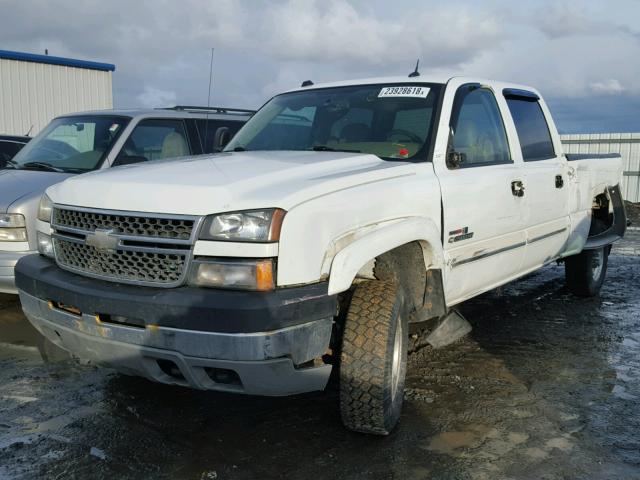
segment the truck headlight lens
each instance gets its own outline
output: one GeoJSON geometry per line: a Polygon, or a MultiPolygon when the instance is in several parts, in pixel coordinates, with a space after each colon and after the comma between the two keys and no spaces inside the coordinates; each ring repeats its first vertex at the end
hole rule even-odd
{"type": "Polygon", "coordinates": [[[274,263],[272,259],[249,260],[238,260],[216,259],[211,261],[197,260],[193,261],[191,269],[190,284],[194,286],[204,287],[238,289],[264,291],[273,290],[275,286],[274,275],[274,263]]]}
{"type": "Polygon", "coordinates": [[[25,217],[21,214],[0,214],[0,228],[17,228],[26,226],[25,221],[25,217]]]}
{"type": "Polygon", "coordinates": [[[37,219],[47,223],[51,222],[53,204],[50,198],[44,193],[41,198],[38,210],[37,219]]]}
{"type": "Polygon", "coordinates": [[[53,246],[52,240],[51,236],[45,234],[41,232],[37,232],[37,249],[39,253],[45,256],[52,258],[54,257],[53,246]]]}
{"type": "Polygon", "coordinates": [[[21,227],[19,228],[0,228],[0,242],[4,241],[9,242],[22,242],[27,241],[27,232],[25,227],[21,227]]]}
{"type": "Polygon", "coordinates": [[[274,242],[279,240],[280,232],[285,213],[285,211],[280,209],[267,209],[263,210],[258,210],[212,215],[206,218],[199,239],[212,240],[256,242],[274,242]]]}

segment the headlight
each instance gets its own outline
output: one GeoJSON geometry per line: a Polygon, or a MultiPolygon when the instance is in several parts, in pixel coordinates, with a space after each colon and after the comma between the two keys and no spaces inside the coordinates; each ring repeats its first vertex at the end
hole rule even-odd
{"type": "Polygon", "coordinates": [[[280,232],[285,211],[280,209],[267,209],[263,210],[258,210],[211,215],[206,218],[200,235],[200,239],[209,240],[220,240],[254,242],[273,242],[279,240],[280,232]]]}
{"type": "Polygon", "coordinates": [[[271,290],[275,287],[274,274],[274,263],[272,259],[250,260],[237,260],[218,259],[210,261],[196,260],[192,263],[190,279],[190,285],[205,287],[239,289],[265,291],[271,290]]]}
{"type": "Polygon", "coordinates": [[[45,256],[53,258],[54,257],[53,246],[51,236],[45,234],[41,232],[37,232],[37,249],[39,253],[45,256]]]}
{"type": "Polygon", "coordinates": [[[4,241],[9,242],[22,242],[27,241],[27,233],[26,228],[22,227],[20,228],[0,228],[0,242],[4,241]]]}
{"type": "Polygon", "coordinates": [[[0,241],[11,242],[22,242],[27,241],[27,235],[25,217],[21,214],[0,214],[0,241]]]}
{"type": "Polygon", "coordinates": [[[38,220],[49,223],[51,222],[52,210],[53,204],[50,198],[44,193],[40,201],[37,216],[38,220]]]}
{"type": "Polygon", "coordinates": [[[25,221],[25,217],[21,214],[0,214],[0,228],[17,228],[26,226],[25,221]]]}

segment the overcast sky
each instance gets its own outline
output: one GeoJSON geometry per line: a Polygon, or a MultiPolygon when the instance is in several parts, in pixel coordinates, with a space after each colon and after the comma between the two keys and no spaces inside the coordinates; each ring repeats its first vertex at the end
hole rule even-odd
{"type": "Polygon", "coordinates": [[[0,0],[0,49],[49,54],[114,63],[114,104],[119,107],[207,104],[210,47],[215,47],[212,105],[256,108],[276,92],[297,86],[306,78],[316,82],[410,73],[417,57],[421,59],[421,74],[436,73],[476,75],[531,84],[542,91],[562,132],[640,132],[640,0],[590,1],[541,0],[528,2],[455,0],[441,1],[415,0],[182,0],[178,1],[0,0]]]}

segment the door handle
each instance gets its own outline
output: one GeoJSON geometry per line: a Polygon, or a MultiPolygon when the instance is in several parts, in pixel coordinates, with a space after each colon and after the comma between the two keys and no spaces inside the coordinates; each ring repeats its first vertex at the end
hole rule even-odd
{"type": "Polygon", "coordinates": [[[525,193],[525,188],[523,182],[519,180],[515,180],[511,182],[511,186],[512,194],[517,197],[523,197],[525,193]]]}
{"type": "Polygon", "coordinates": [[[559,189],[564,187],[564,180],[562,176],[563,175],[556,175],[555,178],[555,187],[559,189]]]}

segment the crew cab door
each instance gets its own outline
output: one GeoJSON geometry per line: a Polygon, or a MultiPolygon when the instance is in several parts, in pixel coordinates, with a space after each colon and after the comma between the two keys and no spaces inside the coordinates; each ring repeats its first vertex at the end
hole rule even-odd
{"type": "Polygon", "coordinates": [[[504,89],[503,93],[517,133],[518,153],[523,161],[525,183],[524,198],[526,206],[526,229],[527,245],[522,268],[523,272],[534,269],[557,258],[564,249],[570,230],[568,165],[559,146],[554,146],[553,137],[558,138],[554,129],[552,134],[553,123],[546,107],[536,93],[517,89],[504,89]]]}
{"type": "MultiPolygon", "coordinates": [[[[514,160],[501,110],[506,111],[506,103],[490,89],[476,84],[465,84],[456,89],[448,125],[449,131],[445,159],[434,155],[434,168],[440,181],[443,210],[443,244],[448,268],[445,277],[446,302],[451,305],[501,284],[519,274],[524,253],[525,241],[524,219],[525,203],[521,188],[525,182],[521,162],[514,160]]],[[[441,122],[440,129],[447,128],[441,122]]]]}

